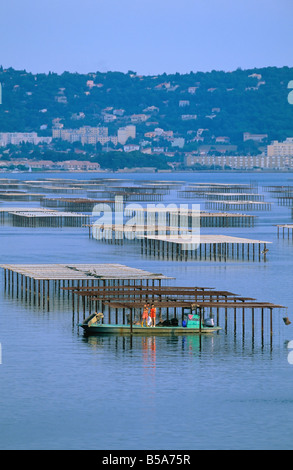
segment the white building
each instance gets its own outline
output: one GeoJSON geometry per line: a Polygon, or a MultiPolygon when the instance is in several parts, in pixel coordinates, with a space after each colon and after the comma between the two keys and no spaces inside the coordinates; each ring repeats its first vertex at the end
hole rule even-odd
{"type": "Polygon", "coordinates": [[[132,123],[141,123],[146,122],[149,118],[151,116],[144,114],[133,114],[130,118],[132,123]]]}
{"type": "Polygon", "coordinates": [[[107,123],[114,122],[117,118],[117,116],[113,114],[104,114],[103,118],[105,123],[107,123]]]}
{"type": "Polygon", "coordinates": [[[195,86],[193,87],[189,87],[188,89],[188,93],[192,94],[193,96],[195,94],[197,89],[199,88],[195,86]]]}
{"type": "Polygon", "coordinates": [[[227,156],[223,155],[219,156],[209,156],[189,155],[187,154],[185,159],[186,165],[191,167],[197,164],[204,166],[217,166],[223,168],[227,166],[233,169],[243,170],[262,169],[275,169],[280,170],[293,169],[293,158],[289,157],[271,156],[260,155],[256,156],[227,156]]]}
{"type": "Polygon", "coordinates": [[[125,145],[125,144],[129,138],[135,139],[136,137],[136,126],[130,125],[122,128],[120,128],[118,130],[118,141],[121,145],[125,145]]]}
{"type": "Polygon", "coordinates": [[[110,142],[117,146],[118,140],[117,136],[108,136],[108,127],[95,127],[85,126],[78,129],[71,129],[53,128],[52,133],[53,138],[60,139],[72,143],[76,142],[80,142],[84,145],[88,144],[93,145],[100,143],[103,145],[110,142]]]}
{"type": "Polygon", "coordinates": [[[178,137],[180,138],[175,138],[172,142],[172,147],[174,147],[183,148],[185,144],[185,140],[186,139],[178,137]]]}
{"type": "Polygon", "coordinates": [[[0,146],[4,147],[8,145],[19,145],[23,143],[30,143],[34,145],[37,145],[41,143],[47,143],[47,144],[51,143],[52,139],[51,137],[39,137],[37,133],[35,132],[31,132],[33,133],[0,133],[0,146]]]}
{"type": "Polygon", "coordinates": [[[271,157],[289,157],[293,156],[293,138],[287,138],[284,142],[280,143],[277,141],[273,141],[272,144],[267,146],[267,155],[271,157]]]}
{"type": "Polygon", "coordinates": [[[179,107],[186,107],[190,105],[190,101],[188,100],[180,100],[179,103],[179,107]]]}
{"type": "Polygon", "coordinates": [[[138,145],[128,144],[130,145],[125,145],[124,148],[124,152],[129,152],[138,151],[140,150],[140,146],[138,145]]]}
{"type": "Polygon", "coordinates": [[[268,134],[252,134],[248,132],[245,132],[243,135],[243,140],[244,142],[248,140],[252,140],[256,142],[262,142],[268,138],[268,134]]]}
{"type": "Polygon", "coordinates": [[[125,111],[124,109],[114,109],[113,111],[113,115],[120,117],[122,117],[124,115],[125,111]]]}
{"type": "Polygon", "coordinates": [[[181,115],[181,119],[184,121],[192,120],[196,120],[197,119],[197,115],[193,115],[187,114],[189,115],[181,115]]]}

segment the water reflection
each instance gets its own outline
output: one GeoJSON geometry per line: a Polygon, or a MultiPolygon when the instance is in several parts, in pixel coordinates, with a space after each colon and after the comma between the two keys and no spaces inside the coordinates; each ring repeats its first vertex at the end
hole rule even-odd
{"type": "Polygon", "coordinates": [[[212,335],[176,335],[167,337],[157,336],[107,335],[87,336],[83,333],[82,341],[87,344],[95,351],[104,351],[111,355],[115,354],[119,359],[122,354],[128,354],[129,360],[140,360],[142,369],[149,370],[154,370],[159,367],[163,367],[163,357],[169,357],[174,358],[174,361],[183,360],[194,360],[209,359],[213,357],[230,355],[242,357],[251,357],[258,354],[272,356],[273,351],[272,342],[268,339],[265,343],[261,337],[258,341],[252,341],[250,337],[246,339],[242,337],[231,337],[223,332],[212,335]]]}
{"type": "Polygon", "coordinates": [[[187,352],[190,354],[201,351],[203,343],[207,346],[209,343],[209,349],[213,347],[215,337],[211,336],[203,338],[201,335],[194,335],[154,336],[142,336],[105,334],[93,336],[87,336],[85,333],[82,340],[94,349],[110,349],[115,352],[128,351],[135,349],[135,351],[141,351],[141,355],[144,363],[147,366],[156,367],[157,350],[158,346],[161,352],[164,350],[170,350],[174,353],[182,352],[187,352]]]}
{"type": "Polygon", "coordinates": [[[154,336],[152,337],[142,337],[141,339],[142,351],[143,363],[145,368],[151,368],[155,369],[156,367],[156,337],[154,336]]]}

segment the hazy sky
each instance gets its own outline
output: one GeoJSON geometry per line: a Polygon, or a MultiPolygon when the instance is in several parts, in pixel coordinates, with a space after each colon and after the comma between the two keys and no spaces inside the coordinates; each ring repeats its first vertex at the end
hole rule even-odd
{"type": "Polygon", "coordinates": [[[112,70],[126,72],[132,69],[140,74],[150,74],[218,70],[233,70],[238,67],[247,68],[267,66],[293,66],[293,0],[1,0],[0,35],[0,64],[34,72],[43,72],[54,71],[60,73],[65,70],[82,73],[112,70]]]}

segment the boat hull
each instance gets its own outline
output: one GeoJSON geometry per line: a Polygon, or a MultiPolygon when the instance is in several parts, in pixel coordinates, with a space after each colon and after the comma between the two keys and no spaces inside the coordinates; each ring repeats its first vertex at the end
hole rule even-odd
{"type": "Polygon", "coordinates": [[[103,325],[105,324],[97,325],[93,325],[89,326],[86,324],[81,324],[78,326],[82,327],[87,335],[95,335],[112,334],[125,335],[129,334],[138,335],[175,335],[198,334],[209,334],[214,333],[222,329],[218,327],[189,328],[187,327],[163,327],[159,326],[153,327],[142,327],[138,325],[133,325],[132,330],[129,325],[103,325]]]}

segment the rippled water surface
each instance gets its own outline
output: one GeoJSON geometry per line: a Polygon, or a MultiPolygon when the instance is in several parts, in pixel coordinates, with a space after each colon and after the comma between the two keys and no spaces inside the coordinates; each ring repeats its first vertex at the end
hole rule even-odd
{"type": "MultiPolygon", "coordinates": [[[[42,305],[11,297],[4,289],[4,280],[1,274],[0,289],[0,340],[2,347],[2,362],[0,369],[0,449],[278,449],[292,449],[293,395],[293,365],[289,365],[287,342],[293,340],[293,326],[285,327],[282,319],[284,311],[274,311],[274,335],[271,343],[269,333],[269,319],[265,316],[265,335],[261,338],[258,314],[253,338],[249,317],[243,337],[240,312],[235,335],[232,314],[226,329],[213,336],[151,337],[119,337],[85,338],[77,326],[77,314],[73,317],[71,306],[65,299],[53,299],[49,311],[42,305]]],[[[130,245],[122,247],[102,244],[89,239],[86,229],[28,229],[0,226],[0,263],[120,263],[175,277],[177,285],[214,287],[257,299],[288,306],[289,318],[293,308],[292,290],[293,276],[293,240],[277,238],[276,223],[292,222],[290,207],[280,207],[275,203],[271,212],[258,213],[258,222],[253,229],[211,229],[205,233],[216,233],[272,241],[266,262],[162,261],[142,257],[140,251],[130,245]]],[[[290,174],[211,174],[189,175],[135,175],[135,179],[182,180],[189,182],[218,182],[237,183],[258,182],[260,191],[265,184],[290,184],[290,174]]],[[[24,175],[12,175],[23,180],[57,175],[24,175]]],[[[91,179],[93,175],[67,175],[72,178],[91,179]]],[[[265,200],[272,200],[267,192],[265,200]]],[[[175,201],[177,195],[168,196],[175,201]]]]}

